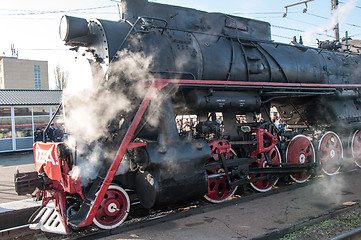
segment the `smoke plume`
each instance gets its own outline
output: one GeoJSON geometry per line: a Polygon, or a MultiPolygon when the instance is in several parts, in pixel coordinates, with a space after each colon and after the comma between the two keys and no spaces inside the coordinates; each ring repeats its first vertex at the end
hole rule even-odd
{"type": "MultiPolygon", "coordinates": [[[[81,89],[74,91],[74,85],[69,84],[70,89],[64,89],[65,123],[65,127],[68,137],[67,144],[72,150],[77,152],[77,164],[72,171],[72,177],[81,179],[84,186],[88,181],[96,178],[100,169],[107,160],[112,161],[116,153],[116,149],[112,150],[108,145],[120,143],[111,143],[115,131],[121,127],[124,119],[120,117],[125,115],[137,107],[135,99],[142,99],[146,93],[145,83],[153,80],[150,71],[152,59],[139,53],[132,53],[125,50],[117,54],[118,61],[114,62],[109,70],[106,78],[102,73],[100,78],[93,79],[91,88],[81,89]],[[112,133],[109,129],[115,129],[112,133]]],[[[129,168],[129,161],[124,161],[119,168],[118,173],[126,172],[129,168]]]]}
{"type": "Polygon", "coordinates": [[[332,16],[329,20],[327,24],[322,26],[316,27],[314,27],[306,31],[305,34],[304,41],[305,45],[309,45],[313,43],[316,38],[316,33],[325,33],[333,30],[334,26],[338,23],[341,24],[345,22],[350,12],[355,8],[357,1],[358,0],[350,0],[350,1],[346,3],[343,5],[339,5],[336,10],[333,11],[332,16]]]}

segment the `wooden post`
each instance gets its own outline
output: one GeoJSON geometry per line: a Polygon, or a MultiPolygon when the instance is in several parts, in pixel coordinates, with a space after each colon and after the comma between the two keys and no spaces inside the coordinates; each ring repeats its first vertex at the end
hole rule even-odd
{"type": "MultiPolygon", "coordinates": [[[[334,39],[335,41],[339,41],[339,24],[337,19],[337,23],[334,26],[334,39]]],[[[331,0],[332,9],[332,13],[335,13],[333,12],[337,9],[339,2],[338,0],[331,0]]]]}

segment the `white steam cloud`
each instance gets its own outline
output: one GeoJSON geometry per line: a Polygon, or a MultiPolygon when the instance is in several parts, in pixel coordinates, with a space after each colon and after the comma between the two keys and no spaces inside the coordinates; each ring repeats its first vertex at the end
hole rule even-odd
{"type": "Polygon", "coordinates": [[[343,5],[339,5],[336,10],[335,9],[333,13],[327,24],[322,26],[310,28],[305,33],[304,41],[305,45],[309,45],[312,44],[317,37],[316,33],[321,33],[319,32],[325,33],[333,30],[334,26],[338,23],[341,24],[345,22],[349,14],[356,6],[357,0],[350,0],[350,1],[343,5]]]}
{"type": "MultiPolygon", "coordinates": [[[[91,87],[80,90],[82,88],[70,83],[64,91],[65,113],[65,127],[68,137],[67,144],[72,150],[77,152],[77,164],[72,170],[72,177],[81,179],[84,186],[88,181],[96,178],[100,169],[104,164],[106,159],[113,159],[115,155],[115,151],[111,152],[105,149],[99,141],[99,139],[109,137],[109,124],[114,121],[121,125],[123,119],[118,119],[120,113],[126,113],[138,106],[133,106],[135,98],[143,98],[146,91],[145,82],[154,80],[150,73],[152,57],[145,57],[140,53],[134,53],[124,50],[118,54],[118,61],[114,63],[108,73],[109,78],[106,80],[103,75],[98,79],[94,79],[91,87]],[[79,91],[73,91],[75,87],[79,91]]],[[[125,172],[129,167],[129,161],[124,161],[119,168],[118,173],[125,172]]],[[[82,78],[75,80],[79,83],[81,83],[82,78]]]]}
{"type": "Polygon", "coordinates": [[[345,187],[345,180],[339,175],[335,176],[324,176],[321,180],[320,178],[317,182],[311,186],[313,186],[313,190],[314,192],[323,196],[331,202],[335,204],[340,204],[342,201],[342,193],[345,187]]]}
{"type": "Polygon", "coordinates": [[[89,144],[103,136],[107,128],[108,124],[116,115],[119,111],[127,109],[130,107],[130,102],[126,97],[107,89],[92,89],[88,89],[79,93],[79,95],[74,95],[70,98],[73,103],[66,104],[69,109],[66,110],[66,118],[65,127],[67,130],[68,134],[84,141],[89,144]]]}

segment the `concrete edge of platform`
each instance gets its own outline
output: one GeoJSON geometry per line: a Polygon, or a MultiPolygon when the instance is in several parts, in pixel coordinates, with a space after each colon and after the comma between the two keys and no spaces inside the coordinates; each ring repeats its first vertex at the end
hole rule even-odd
{"type": "Polygon", "coordinates": [[[11,202],[0,204],[0,230],[2,230],[10,228],[27,224],[29,219],[34,212],[41,206],[41,201],[35,201],[31,199],[25,199],[27,200],[23,200],[11,202]]]}
{"type": "Polygon", "coordinates": [[[289,226],[279,229],[273,231],[265,234],[263,234],[254,238],[251,239],[253,240],[260,240],[277,239],[281,238],[285,235],[291,233],[300,229],[303,227],[306,227],[315,224],[317,224],[331,217],[334,217],[343,213],[360,207],[359,205],[361,202],[359,200],[354,203],[355,204],[343,206],[339,206],[317,216],[310,217],[299,221],[289,225],[289,226]]]}

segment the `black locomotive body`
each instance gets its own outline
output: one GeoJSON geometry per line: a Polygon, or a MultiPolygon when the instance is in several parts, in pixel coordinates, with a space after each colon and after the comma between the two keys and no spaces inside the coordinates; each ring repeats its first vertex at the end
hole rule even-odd
{"type": "MultiPolygon", "coordinates": [[[[124,96],[133,104],[127,109],[117,110],[115,117],[106,124],[106,132],[87,146],[99,145],[102,151],[115,154],[102,154],[103,161],[95,176],[84,186],[72,177],[71,169],[76,166],[77,152],[65,143],[57,144],[50,150],[59,163],[59,180],[55,172],[50,178],[45,165],[37,168],[39,176],[30,180],[40,189],[51,194],[45,195],[44,208],[48,208],[52,199],[58,211],[57,217],[64,227],[58,233],[68,233],[67,226],[82,227],[94,222],[100,228],[109,229],[119,226],[128,215],[130,203],[129,193],[134,193],[144,208],[153,208],[204,196],[208,200],[214,203],[222,202],[232,197],[238,186],[251,185],[255,190],[263,192],[270,190],[280,178],[289,177],[296,182],[303,183],[320,170],[329,175],[336,174],[346,159],[352,159],[360,168],[361,146],[360,55],[347,52],[311,48],[296,42],[289,44],[272,42],[269,23],[250,19],[149,2],[145,0],[122,1],[123,15],[119,22],[95,19],[89,20],[67,16],[62,17],[60,33],[65,43],[88,58],[95,76],[102,76],[93,81],[95,86],[103,91],[124,96]],[[196,116],[198,125],[188,127],[190,131],[182,132],[177,129],[176,116],[196,116]],[[127,66],[130,62],[122,59],[137,55],[136,63],[150,61],[146,69],[146,78],[136,73],[144,64],[127,66]],[[271,107],[276,107],[282,122],[272,122],[271,107]],[[123,173],[117,173],[118,166],[127,159],[129,167],[123,173]]],[[[46,225],[40,213],[33,222],[34,228],[46,225]]],[[[52,143],[39,143],[33,149],[43,150],[52,143]]],[[[65,102],[65,108],[78,104],[70,99],[65,102]]],[[[17,188],[21,189],[23,181],[18,175],[17,188]]],[[[36,162],[44,162],[36,152],[36,162]]],[[[55,231],[49,227],[43,227],[43,231],[55,231]]],[[[90,158],[85,151],[81,157],[90,158]]]]}

